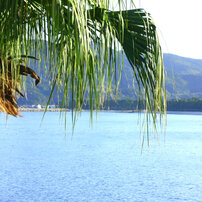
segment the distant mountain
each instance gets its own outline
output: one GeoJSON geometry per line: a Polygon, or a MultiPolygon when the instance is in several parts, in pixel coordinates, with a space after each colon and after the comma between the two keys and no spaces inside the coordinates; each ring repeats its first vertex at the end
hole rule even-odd
{"type": "MultiPolygon", "coordinates": [[[[164,54],[164,62],[166,77],[166,83],[167,97],[168,99],[189,98],[197,97],[198,98],[202,98],[202,60],[196,59],[187,58],[171,54],[164,54]]],[[[124,62],[125,68],[122,75],[122,78],[119,89],[120,91],[118,96],[122,98],[135,97],[135,93],[139,93],[132,87],[133,85],[133,76],[132,70],[128,61],[126,57],[124,57],[124,62]]]]}
{"type": "MultiPolygon", "coordinates": [[[[190,98],[195,97],[202,98],[202,60],[187,58],[171,54],[164,54],[164,62],[166,73],[166,85],[167,95],[168,99],[181,98],[190,98]]],[[[41,83],[35,88],[34,83],[29,77],[27,80],[27,91],[26,99],[21,97],[18,101],[20,105],[33,105],[40,104],[44,105],[47,103],[50,93],[51,93],[50,80],[47,75],[46,77],[43,72],[41,72],[41,83]]],[[[124,64],[125,68],[123,69],[121,81],[119,87],[118,99],[124,99],[133,98],[133,99],[137,98],[138,93],[135,83],[133,79],[133,72],[131,67],[125,55],[124,58],[124,64]]],[[[61,101],[58,98],[56,91],[51,100],[50,104],[57,104],[61,101]]],[[[31,64],[31,67],[34,69],[34,64],[31,64]]]]}
{"type": "Polygon", "coordinates": [[[166,87],[168,95],[168,98],[191,98],[195,97],[202,98],[202,60],[182,57],[176,55],[168,54],[164,54],[164,63],[166,71],[166,87]]]}

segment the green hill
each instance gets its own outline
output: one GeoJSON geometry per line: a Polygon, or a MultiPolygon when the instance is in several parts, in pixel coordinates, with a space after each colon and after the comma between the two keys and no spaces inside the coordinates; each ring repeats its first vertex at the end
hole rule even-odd
{"type": "MultiPolygon", "coordinates": [[[[202,98],[202,60],[187,58],[171,54],[164,54],[164,62],[166,73],[166,87],[168,99],[185,98],[194,98],[192,97],[202,98]]],[[[26,98],[18,98],[19,105],[34,105],[39,104],[44,105],[47,103],[51,90],[50,84],[50,80],[48,76],[44,76],[44,72],[41,72],[41,83],[35,88],[34,83],[29,77],[27,80],[27,85],[26,98]]],[[[120,100],[131,98],[136,99],[138,92],[136,88],[135,89],[135,84],[133,80],[133,72],[127,59],[124,55],[124,64],[125,68],[124,68],[122,73],[122,77],[119,88],[118,99],[120,100]]],[[[58,100],[57,93],[55,92],[52,99],[50,104],[57,104],[61,101],[58,100]]],[[[31,67],[37,71],[34,67],[34,64],[31,64],[31,67]]]]}
{"type": "Polygon", "coordinates": [[[168,54],[164,54],[164,63],[166,71],[166,87],[168,94],[168,98],[190,98],[195,97],[202,98],[202,60],[188,58],[182,57],[176,55],[168,54]]]}

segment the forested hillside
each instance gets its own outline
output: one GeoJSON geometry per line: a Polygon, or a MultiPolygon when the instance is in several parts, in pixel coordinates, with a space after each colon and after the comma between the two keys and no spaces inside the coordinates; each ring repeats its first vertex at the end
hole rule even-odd
{"type": "MultiPolygon", "coordinates": [[[[198,60],[194,59],[181,57],[176,55],[168,54],[164,54],[164,62],[166,73],[166,84],[167,94],[168,100],[172,99],[191,98],[195,97],[202,98],[202,60],[198,60]]],[[[41,82],[36,88],[30,78],[27,79],[27,83],[26,98],[19,98],[18,102],[21,105],[35,105],[37,104],[46,105],[48,99],[51,92],[50,81],[49,75],[44,76],[44,71],[39,73],[41,77],[41,82]]],[[[122,74],[122,78],[120,82],[119,90],[118,95],[118,100],[136,99],[138,94],[138,89],[134,88],[136,87],[135,83],[133,79],[133,72],[128,61],[124,55],[124,64],[125,68],[123,68],[122,74]]],[[[62,91],[58,99],[56,91],[55,91],[51,100],[50,104],[54,104],[58,105],[61,101],[62,97],[62,91]]],[[[32,62],[31,67],[37,71],[34,64],[32,62]]],[[[42,66],[44,65],[42,62],[42,66]]]]}

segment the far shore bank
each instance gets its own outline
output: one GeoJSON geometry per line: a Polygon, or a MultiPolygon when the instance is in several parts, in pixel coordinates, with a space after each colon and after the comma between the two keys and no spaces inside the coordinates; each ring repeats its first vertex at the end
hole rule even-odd
{"type": "MultiPolygon", "coordinates": [[[[36,108],[19,108],[19,111],[22,112],[44,112],[45,110],[45,108],[40,108],[42,109],[36,108]]],[[[53,112],[64,111],[70,111],[70,109],[56,108],[49,108],[45,111],[53,112]]]]}
{"type": "MultiPolygon", "coordinates": [[[[39,108],[19,108],[19,111],[22,112],[44,112],[45,110],[45,108],[37,109],[39,108]]],[[[101,112],[113,112],[128,113],[134,113],[139,112],[141,111],[135,110],[98,110],[101,112]]],[[[63,111],[70,112],[71,110],[72,109],[59,108],[49,108],[45,111],[50,112],[62,112],[60,111],[65,112],[63,111]]],[[[84,111],[88,111],[90,110],[82,109],[84,110],[80,110],[84,112],[84,111]]],[[[143,112],[142,110],[141,112],[143,112]]]]}
{"type": "MultiPolygon", "coordinates": [[[[144,110],[139,111],[137,110],[120,110],[116,109],[118,110],[98,110],[98,112],[106,112],[123,113],[137,113],[144,112],[144,110]]],[[[189,114],[202,115],[202,111],[183,111],[177,110],[179,111],[167,111],[167,114],[189,114]]],[[[19,111],[22,112],[44,112],[45,110],[45,108],[37,109],[39,108],[19,108],[19,111]]],[[[71,112],[71,109],[59,108],[49,108],[45,111],[50,112],[71,112]]],[[[80,110],[83,112],[87,112],[90,110],[82,109],[84,110],[80,110]]]]}

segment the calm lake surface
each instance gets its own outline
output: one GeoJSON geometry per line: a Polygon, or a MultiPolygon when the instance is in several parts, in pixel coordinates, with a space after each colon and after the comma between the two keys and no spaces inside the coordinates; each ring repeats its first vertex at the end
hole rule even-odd
{"type": "Polygon", "coordinates": [[[71,114],[67,112],[67,132],[66,137],[64,131],[64,124],[59,122],[59,117],[60,113],[54,112],[47,112],[41,127],[40,125],[43,113],[39,112],[23,112],[23,118],[17,118],[9,117],[7,121],[5,115],[0,114],[0,201],[107,201],[155,201],[159,202],[164,201],[202,201],[202,115],[190,114],[167,114],[168,123],[166,135],[159,134],[160,138],[159,142],[151,136],[150,141],[151,145],[149,151],[146,144],[141,155],[141,141],[138,122],[138,114],[132,113],[112,113],[102,112],[98,114],[97,121],[95,115],[93,127],[90,127],[89,116],[89,112],[83,112],[76,124],[74,135],[72,137],[71,128],[71,114]]]}

